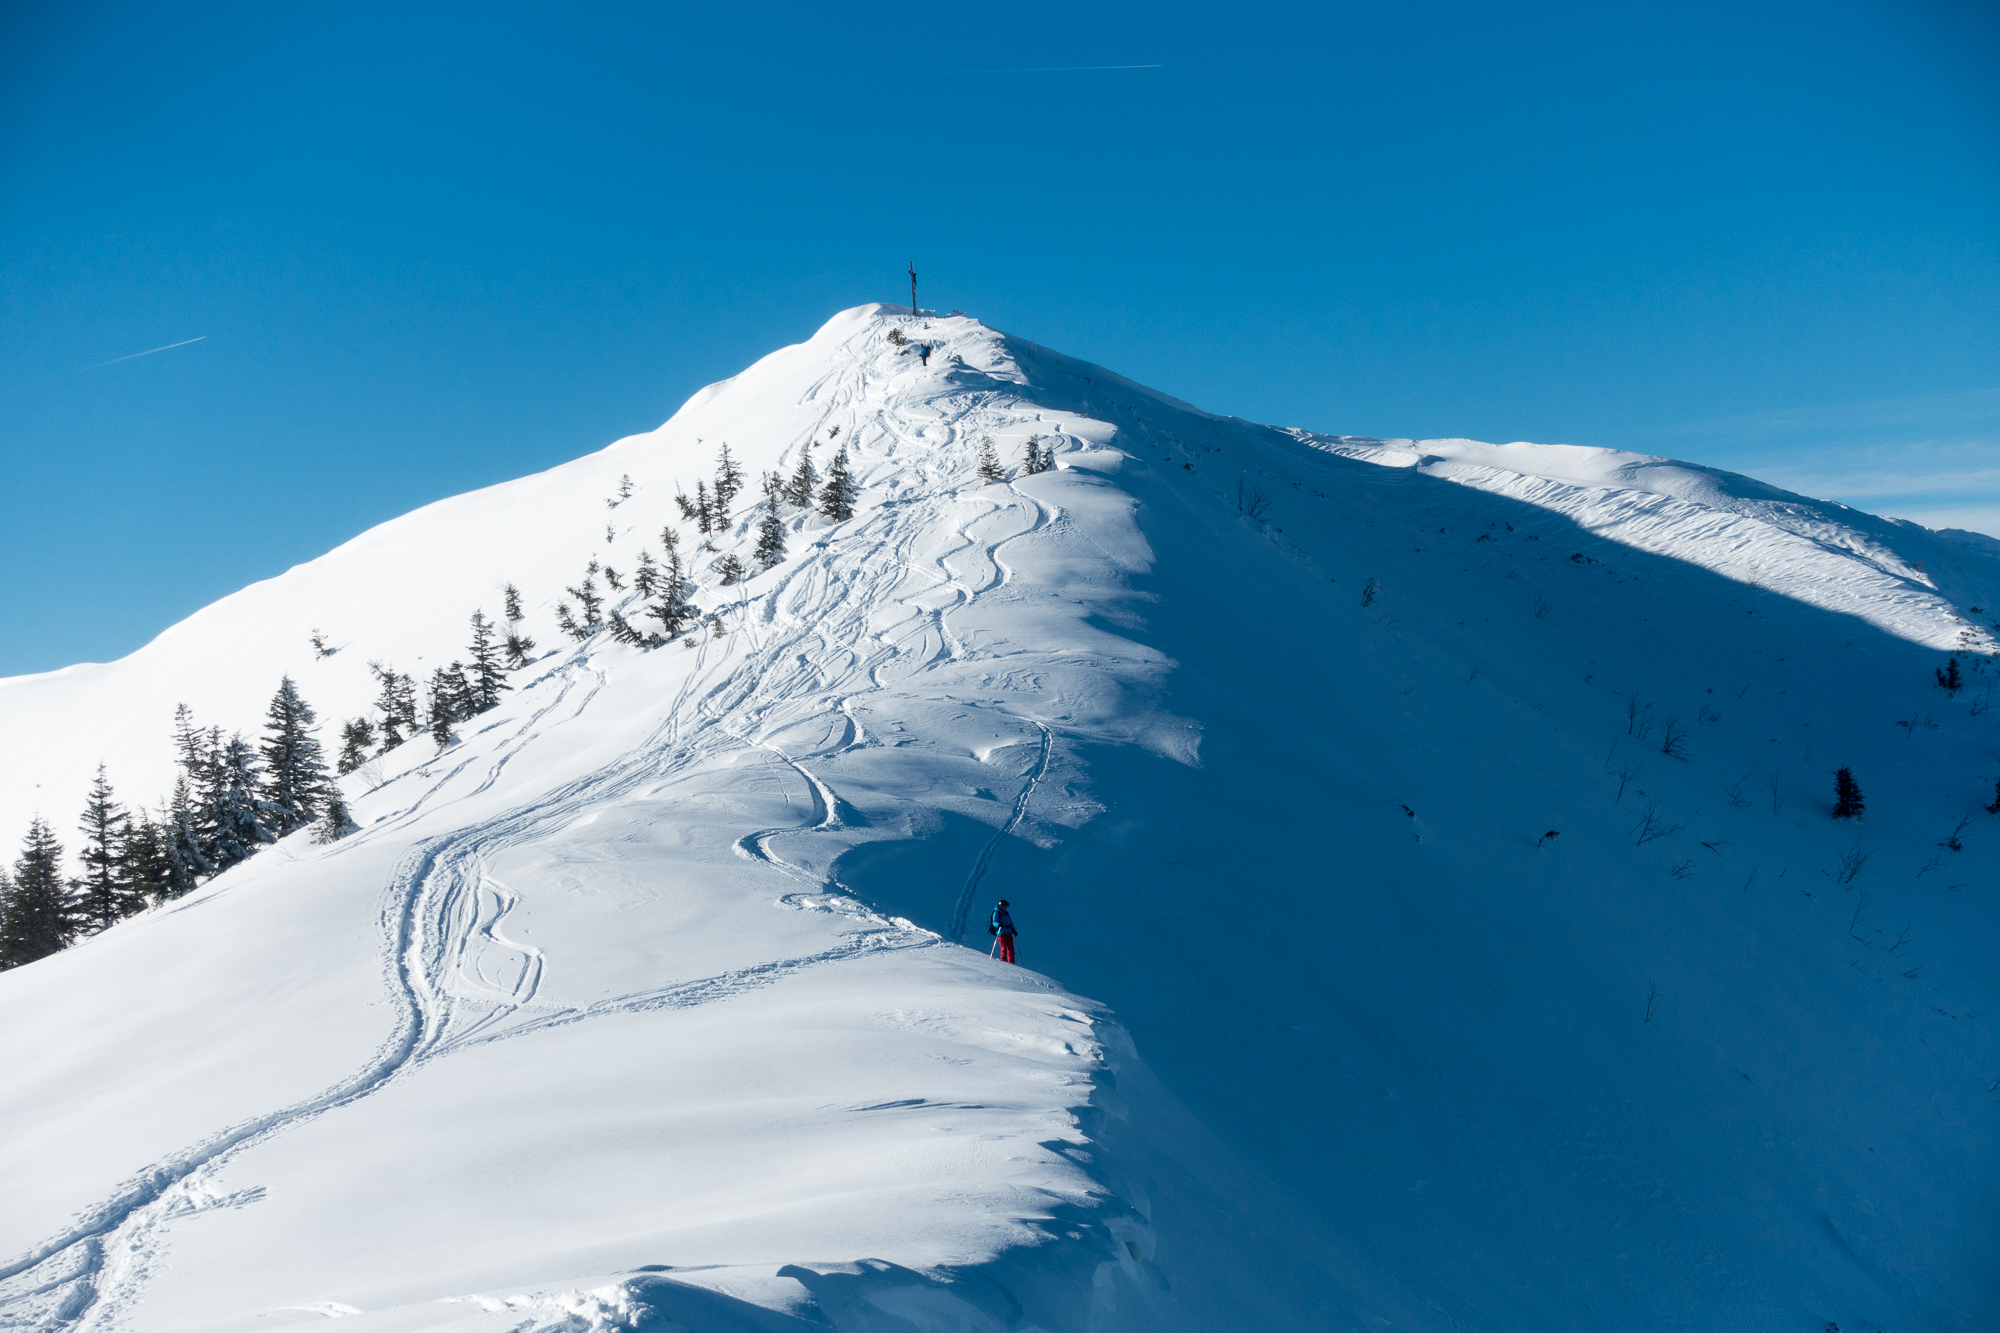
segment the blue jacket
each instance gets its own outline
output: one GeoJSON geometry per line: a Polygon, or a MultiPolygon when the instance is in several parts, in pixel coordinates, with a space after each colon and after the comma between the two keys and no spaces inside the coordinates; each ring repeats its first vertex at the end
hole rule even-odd
{"type": "Polygon", "coordinates": [[[1008,911],[1003,908],[995,908],[989,924],[989,933],[996,935],[1013,936],[1018,934],[1008,911]]]}

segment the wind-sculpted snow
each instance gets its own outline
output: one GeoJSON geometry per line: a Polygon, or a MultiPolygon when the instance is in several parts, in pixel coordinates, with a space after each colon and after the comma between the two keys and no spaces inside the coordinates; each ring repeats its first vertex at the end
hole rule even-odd
{"type": "Polygon", "coordinates": [[[421,735],[344,780],[360,833],[328,848],[289,838],[196,892],[0,980],[9,1095],[0,1127],[0,1328],[168,1333],[341,1319],[388,1330],[879,1330],[1984,1328],[1995,1323],[1994,975],[1993,663],[1985,656],[1997,552],[1671,460],[1564,447],[1329,437],[1224,419],[974,322],[864,307],[694,397],[666,426],[545,474],[429,506],[208,608],[125,661],[0,683],[12,764],[0,773],[0,835],[73,808],[100,755],[128,800],[166,786],[173,705],[250,732],[282,673],[331,721],[365,711],[373,659],[420,675],[460,653],[466,617],[518,583],[542,654],[443,753],[421,735]],[[675,506],[727,440],[750,478],[828,454],[837,427],[862,489],[851,521],[788,511],[786,560],[725,587],[713,564],[755,542],[754,484],[707,545],[675,506]],[[654,651],[561,637],[553,607],[591,558],[626,572],[673,522],[714,622],[654,651]],[[1032,434],[1053,445],[1058,470],[982,486],[974,471],[984,439],[1014,468],[1032,434]],[[1013,900],[1024,969],[990,960],[978,923],[994,898],[1013,900]],[[1829,819],[1830,769],[1845,765],[1869,792],[1864,823],[1829,819]],[[1949,649],[1971,684],[1953,695],[1932,682],[1949,649]],[[929,367],[887,333],[933,343],[929,367]]]}

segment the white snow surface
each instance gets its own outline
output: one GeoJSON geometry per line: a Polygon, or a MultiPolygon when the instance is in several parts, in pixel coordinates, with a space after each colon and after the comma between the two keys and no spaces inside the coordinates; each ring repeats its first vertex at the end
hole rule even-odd
{"type": "Polygon", "coordinates": [[[42,812],[67,839],[99,759],[128,802],[168,788],[173,707],[252,736],[282,674],[335,726],[369,709],[371,658],[419,675],[462,654],[468,615],[517,582],[542,656],[442,755],[422,736],[342,782],[363,831],[328,848],[296,835],[178,901],[1,978],[0,1328],[239,1331],[340,1318],[368,1330],[1937,1329],[2000,1328],[2000,1077],[1993,690],[2000,542],[1874,517],[1683,462],[1572,446],[1339,438],[1224,419],[970,320],[867,305],[697,395],[663,427],[542,474],[428,506],[203,610],[122,661],[0,681],[0,846],[42,812]],[[593,556],[627,574],[675,511],[727,440],[753,481],[695,572],[723,627],[650,652],[557,634],[552,608],[593,556]],[[726,589],[708,566],[754,544],[755,480],[839,426],[863,489],[852,521],[792,513],[785,562],[726,589]],[[983,437],[1013,470],[1031,432],[1053,440],[1058,470],[986,486],[973,473],[983,437]],[[1022,925],[1022,969],[987,958],[984,912],[1004,895],[1022,925]],[[1830,820],[1831,769],[1849,764],[1870,799],[1864,821],[1830,820]],[[1947,696],[1931,674],[1955,650],[1971,685],[1947,696]],[[928,368],[886,334],[934,343],[928,368]]]}

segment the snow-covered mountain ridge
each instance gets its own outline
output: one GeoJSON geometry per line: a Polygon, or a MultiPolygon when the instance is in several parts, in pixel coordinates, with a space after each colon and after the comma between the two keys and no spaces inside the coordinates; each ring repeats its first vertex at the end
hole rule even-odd
{"type": "Polygon", "coordinates": [[[66,827],[100,756],[128,800],[165,789],[173,705],[248,732],[282,673],[330,720],[368,708],[371,658],[419,673],[462,652],[466,616],[517,582],[545,655],[442,756],[421,736],[346,782],[362,834],[324,849],[293,838],[185,898],[0,980],[9,1080],[1,1307],[16,1326],[208,1330],[342,1314],[363,1328],[1369,1328],[1986,1327],[1999,1309],[1985,1262],[1996,1233],[1992,925],[1990,666],[1953,699],[1929,684],[1947,649],[1991,646],[1975,610],[2000,602],[1993,544],[1865,516],[1703,468],[1595,449],[1317,436],[1220,418],[970,321],[863,307],[692,399],[665,427],[546,473],[429,506],[206,609],[123,661],[0,682],[0,833],[15,839],[37,809],[66,827]],[[627,569],[676,509],[726,439],[754,478],[839,426],[853,446],[861,510],[843,525],[794,513],[787,561],[724,589],[709,564],[750,550],[754,486],[695,575],[724,628],[649,652],[556,634],[551,608],[591,557],[627,569]],[[1012,464],[1030,434],[1054,438],[1057,471],[982,487],[973,470],[984,437],[1012,464]],[[995,895],[1016,902],[1029,973],[987,961],[978,922],[995,895]],[[1870,793],[1865,825],[1828,820],[1829,769],[1847,763],[1870,793]],[[1667,719],[1690,731],[1685,761],[1660,752],[1667,719]],[[928,367],[885,335],[934,340],[928,367]],[[1937,850],[1965,812],[1964,851],[1937,850]]]}

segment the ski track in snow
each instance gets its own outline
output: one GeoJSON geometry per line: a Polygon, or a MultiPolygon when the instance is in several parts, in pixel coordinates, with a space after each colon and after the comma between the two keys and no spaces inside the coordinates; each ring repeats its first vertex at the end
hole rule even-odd
{"type": "MultiPolygon", "coordinates": [[[[900,920],[886,920],[848,901],[843,910],[867,923],[827,949],[519,1019],[539,994],[545,959],[539,949],[506,939],[501,926],[519,898],[485,871],[493,855],[566,828],[585,812],[689,773],[733,747],[763,748],[800,775],[814,799],[806,824],[745,834],[735,850],[796,879],[832,886],[770,851],[773,837],[839,829],[838,795],[815,771],[757,736],[828,711],[842,715],[846,734],[826,755],[871,744],[851,710],[853,699],[974,654],[950,625],[951,614],[1012,582],[1001,548],[1063,522],[1063,512],[1018,490],[952,529],[958,544],[926,556],[916,549],[937,533],[916,502],[950,498],[958,478],[932,463],[942,442],[1022,424],[1018,414],[980,410],[975,401],[957,420],[905,421],[892,400],[877,420],[889,435],[875,473],[889,462],[894,496],[806,548],[815,557],[787,563],[770,590],[737,604],[741,661],[704,639],[662,723],[616,763],[499,817],[417,843],[392,873],[377,920],[395,1016],[392,1032],[366,1065],[315,1096],[226,1128],[142,1170],[52,1238],[0,1267],[0,1327],[43,1331],[110,1329],[131,1309],[166,1248],[166,1229],[178,1217],[249,1201],[258,1191],[224,1194],[212,1182],[235,1157],[276,1136],[367,1097],[456,1050],[610,1015],[699,1006],[769,986],[807,969],[885,952],[941,947],[941,937],[900,920]],[[914,606],[920,613],[878,634],[869,631],[869,611],[884,606],[914,606]],[[896,594],[915,576],[951,598],[943,606],[896,594]],[[493,946],[520,958],[511,979],[492,976],[483,958],[493,946]],[[953,566],[958,556],[979,567],[970,581],[953,566]],[[461,1017],[461,1001],[485,1010],[461,1017]]],[[[511,761],[551,728],[581,716],[608,683],[585,649],[536,679],[556,692],[525,716],[496,718],[438,758],[383,783],[426,782],[407,807],[327,853],[344,854],[495,788],[511,761]],[[468,789],[456,787],[483,759],[487,766],[468,789]]],[[[953,918],[951,940],[961,940],[974,896],[999,845],[1018,829],[1052,757],[1055,735],[1042,721],[1026,719],[1040,734],[1039,750],[1008,815],[971,866],[953,918]]],[[[859,367],[836,384],[821,426],[868,397],[869,376],[859,367]]]]}

